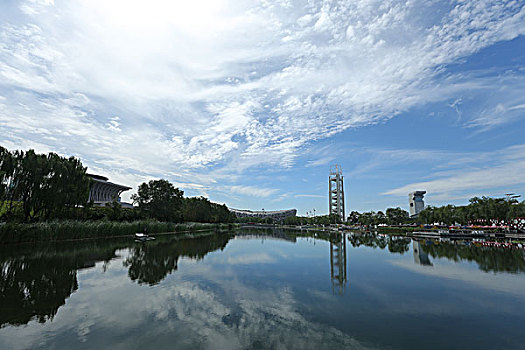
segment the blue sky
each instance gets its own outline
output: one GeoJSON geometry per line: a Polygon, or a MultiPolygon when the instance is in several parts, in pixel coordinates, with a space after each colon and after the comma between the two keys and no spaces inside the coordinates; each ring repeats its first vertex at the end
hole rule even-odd
{"type": "Polygon", "coordinates": [[[145,180],[167,178],[190,196],[201,195],[235,208],[262,209],[298,208],[300,215],[315,208],[319,215],[327,212],[327,176],[331,164],[340,164],[344,172],[347,210],[383,210],[394,205],[406,208],[408,191],[427,190],[426,204],[465,203],[474,195],[501,196],[509,191],[525,195],[525,5],[519,1],[292,1],[206,0],[180,1],[29,0],[0,2],[0,144],[10,149],[25,149],[79,156],[90,171],[108,176],[112,181],[136,187],[145,180]]]}

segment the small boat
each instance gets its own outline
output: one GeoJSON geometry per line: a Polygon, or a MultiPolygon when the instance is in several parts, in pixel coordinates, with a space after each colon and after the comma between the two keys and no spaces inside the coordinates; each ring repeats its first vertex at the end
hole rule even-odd
{"type": "Polygon", "coordinates": [[[138,242],[143,242],[153,240],[155,240],[155,237],[151,237],[144,233],[135,233],[135,241],[138,242]]]}

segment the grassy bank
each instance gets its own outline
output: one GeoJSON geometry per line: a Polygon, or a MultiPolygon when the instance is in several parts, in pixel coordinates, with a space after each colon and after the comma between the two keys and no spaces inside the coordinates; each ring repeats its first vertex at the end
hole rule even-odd
{"type": "Polygon", "coordinates": [[[47,222],[31,224],[9,223],[0,225],[0,244],[13,243],[28,243],[60,241],[129,236],[137,232],[143,232],[146,226],[148,234],[171,232],[193,232],[203,230],[225,229],[232,228],[233,224],[188,223],[175,223],[151,221],[119,222],[103,221],[59,221],[55,222],[47,222]]]}

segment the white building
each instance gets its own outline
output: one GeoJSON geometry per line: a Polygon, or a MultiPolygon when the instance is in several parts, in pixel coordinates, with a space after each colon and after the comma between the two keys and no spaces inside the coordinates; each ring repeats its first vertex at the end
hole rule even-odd
{"type": "Polygon", "coordinates": [[[417,217],[417,216],[424,208],[424,202],[423,198],[426,193],[426,191],[415,191],[410,193],[409,194],[409,203],[410,217],[417,217]]]}
{"type": "Polygon", "coordinates": [[[263,211],[265,210],[260,211],[244,210],[228,208],[233,213],[238,217],[243,217],[266,218],[271,218],[274,220],[285,220],[283,219],[290,216],[294,216],[298,213],[296,209],[292,209],[273,211],[263,211]]]}
{"type": "Polygon", "coordinates": [[[89,197],[88,201],[93,201],[95,206],[104,206],[108,203],[111,203],[115,200],[120,203],[122,207],[133,208],[132,204],[128,203],[121,202],[120,194],[123,192],[132,189],[130,187],[109,182],[107,177],[102,176],[93,174],[87,174],[92,180],[92,184],[90,190],[89,197]]]}

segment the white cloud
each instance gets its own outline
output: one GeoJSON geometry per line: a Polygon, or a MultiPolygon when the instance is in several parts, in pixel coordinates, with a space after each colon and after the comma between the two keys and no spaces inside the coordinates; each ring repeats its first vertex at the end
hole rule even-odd
{"type": "Polygon", "coordinates": [[[293,197],[302,198],[326,198],[326,196],[324,195],[308,194],[297,194],[293,197]]]}
{"type": "Polygon", "coordinates": [[[278,191],[277,189],[267,188],[263,188],[252,186],[246,186],[236,185],[234,186],[228,186],[224,187],[225,192],[226,191],[230,191],[235,193],[249,196],[266,198],[277,193],[278,191]]]}
{"type": "MultiPolygon", "coordinates": [[[[418,105],[448,98],[465,89],[489,91],[494,83],[487,80],[466,81],[461,75],[442,77],[443,67],[502,40],[509,40],[525,33],[525,8],[518,2],[458,2],[451,6],[441,4],[398,1],[335,1],[331,3],[291,1],[274,2],[197,0],[189,2],[153,1],[31,1],[20,3],[21,11],[0,26],[0,94],[5,97],[0,108],[1,142],[20,148],[37,143],[59,152],[80,156],[85,163],[106,173],[120,169],[134,174],[137,179],[149,176],[170,176],[173,181],[186,182],[185,177],[198,178],[202,186],[208,186],[219,178],[233,180],[245,170],[263,165],[284,168],[294,165],[298,153],[311,142],[334,135],[348,128],[377,123],[418,105]],[[434,11],[437,5],[445,6],[442,11],[434,11]]],[[[517,89],[516,98],[497,107],[487,106],[486,112],[468,122],[467,126],[482,128],[517,118],[522,101],[517,89]]],[[[267,197],[276,193],[273,189],[256,190],[247,186],[230,187],[237,194],[267,197]]]]}

